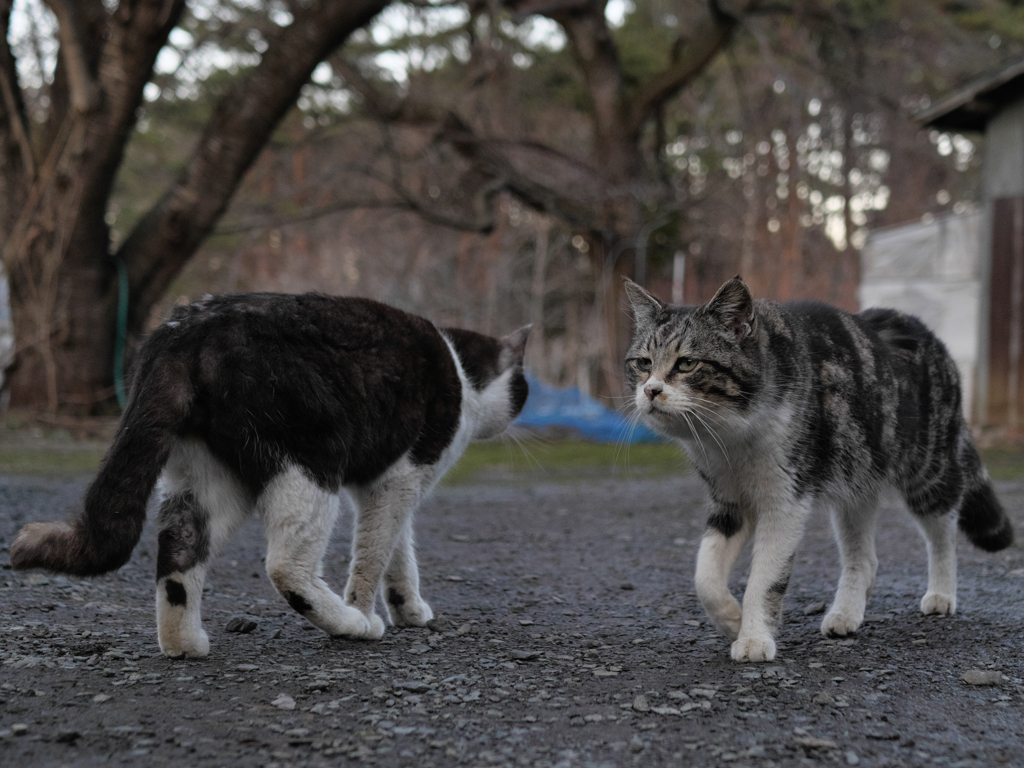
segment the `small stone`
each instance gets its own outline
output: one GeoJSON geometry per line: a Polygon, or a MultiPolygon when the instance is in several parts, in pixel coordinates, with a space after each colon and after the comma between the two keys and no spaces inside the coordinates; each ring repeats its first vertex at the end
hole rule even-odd
{"type": "Polygon", "coordinates": [[[285,710],[294,710],[296,706],[295,698],[283,693],[277,696],[272,702],[272,706],[285,710]]]}
{"type": "Polygon", "coordinates": [[[451,626],[451,622],[443,615],[439,615],[427,622],[427,628],[432,632],[439,633],[444,632],[449,630],[451,626]]]}
{"type": "Polygon", "coordinates": [[[817,601],[806,606],[803,610],[803,615],[809,616],[822,613],[827,609],[827,604],[823,601],[817,601]]]}
{"type": "Polygon", "coordinates": [[[530,651],[513,649],[509,651],[509,657],[514,660],[521,661],[529,661],[539,659],[542,653],[538,651],[530,651]]]}
{"type": "Polygon", "coordinates": [[[412,693],[424,693],[430,690],[430,685],[421,681],[401,681],[394,684],[394,688],[412,693]]]}
{"type": "Polygon", "coordinates": [[[305,687],[307,691],[324,691],[329,689],[331,684],[329,680],[323,679],[318,679],[307,683],[305,687]]]}
{"type": "Polygon", "coordinates": [[[520,619],[518,623],[522,626],[532,626],[536,623],[533,620],[529,619],[520,619]]]}
{"type": "Polygon", "coordinates": [[[847,765],[855,766],[859,764],[860,760],[857,754],[851,750],[845,753],[845,757],[847,765]]]}
{"type": "Polygon", "coordinates": [[[254,664],[239,664],[234,668],[238,671],[255,671],[259,669],[259,666],[254,664]]]}
{"type": "Polygon", "coordinates": [[[836,700],[826,691],[821,691],[812,698],[812,702],[823,705],[834,704],[836,700]]]}
{"type": "Polygon", "coordinates": [[[409,653],[416,654],[422,654],[427,652],[431,650],[430,646],[424,645],[412,645],[408,650],[409,653]]]}
{"type": "Polygon", "coordinates": [[[28,733],[29,728],[27,724],[21,723],[16,723],[11,726],[10,730],[14,736],[22,736],[28,733]]]}
{"type": "Polygon", "coordinates": [[[838,745],[833,741],[809,736],[807,737],[800,737],[795,739],[795,743],[807,750],[820,749],[837,749],[838,745]]]}
{"type": "Polygon", "coordinates": [[[999,685],[1006,681],[1001,672],[994,670],[983,670],[975,669],[964,672],[960,678],[966,683],[970,685],[999,685]]]}
{"type": "Polygon", "coordinates": [[[463,582],[466,580],[462,577],[457,575],[450,575],[446,577],[448,581],[453,582],[463,582]]]}
{"type": "Polygon", "coordinates": [[[243,616],[239,616],[231,619],[225,627],[225,631],[234,633],[247,634],[255,630],[258,626],[257,622],[243,616]]]}
{"type": "Polygon", "coordinates": [[[634,699],[632,706],[633,710],[637,712],[650,712],[650,707],[647,698],[642,694],[638,694],[634,699]]]}
{"type": "Polygon", "coordinates": [[[640,753],[646,748],[646,744],[640,739],[638,735],[634,735],[631,740],[629,744],[629,748],[631,752],[636,753],[640,753]]]}
{"type": "Polygon", "coordinates": [[[583,718],[579,716],[575,716],[570,718],[570,725],[574,727],[581,727],[585,725],[585,722],[583,718]]]}
{"type": "Polygon", "coordinates": [[[652,707],[651,711],[657,714],[666,716],[671,715],[678,715],[683,714],[679,708],[666,706],[660,706],[658,707],[652,707]]]}
{"type": "Polygon", "coordinates": [[[473,626],[469,623],[464,623],[455,631],[455,635],[462,636],[473,632],[473,626]]]}
{"type": "Polygon", "coordinates": [[[55,738],[55,743],[69,744],[73,744],[81,735],[77,730],[64,730],[63,731],[59,731],[55,738]]]}
{"type": "Polygon", "coordinates": [[[110,695],[101,693],[96,695],[91,700],[96,703],[100,703],[105,702],[111,699],[113,697],[110,695]]]}
{"type": "Polygon", "coordinates": [[[635,586],[629,582],[625,582],[620,585],[620,589],[626,591],[630,591],[635,590],[635,586]]]}

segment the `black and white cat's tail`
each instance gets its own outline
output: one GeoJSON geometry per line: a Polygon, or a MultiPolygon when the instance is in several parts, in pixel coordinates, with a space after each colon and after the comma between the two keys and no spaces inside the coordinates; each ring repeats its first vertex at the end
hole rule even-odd
{"type": "Polygon", "coordinates": [[[968,478],[967,485],[959,510],[958,526],[972,543],[980,549],[990,552],[1002,551],[1013,543],[1014,535],[1012,524],[996,495],[971,438],[967,435],[969,428],[964,424],[964,437],[961,448],[961,464],[968,478]]]}
{"type": "Polygon", "coordinates": [[[127,562],[140,537],[145,523],[148,499],[168,458],[174,436],[184,420],[190,398],[186,379],[172,371],[155,372],[151,366],[139,366],[150,375],[139,376],[113,442],[97,476],[86,491],[83,513],[65,522],[31,523],[24,526],[10,548],[11,565],[15,570],[42,569],[57,573],[81,576],[95,576],[117,569],[127,562]]]}

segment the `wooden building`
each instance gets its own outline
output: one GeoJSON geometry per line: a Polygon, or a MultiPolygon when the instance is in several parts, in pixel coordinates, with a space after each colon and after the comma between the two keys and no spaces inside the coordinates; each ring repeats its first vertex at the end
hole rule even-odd
{"type": "Polygon", "coordinates": [[[982,76],[939,101],[917,117],[924,126],[944,131],[962,133],[979,132],[984,134],[983,179],[980,204],[984,221],[980,229],[982,306],[988,320],[979,325],[974,407],[975,420],[980,425],[1018,430],[1024,426],[1024,255],[1024,59],[982,76]]]}

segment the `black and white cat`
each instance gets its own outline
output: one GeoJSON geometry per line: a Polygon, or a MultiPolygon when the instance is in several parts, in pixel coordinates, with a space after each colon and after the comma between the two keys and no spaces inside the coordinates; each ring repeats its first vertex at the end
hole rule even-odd
{"type": "Polygon", "coordinates": [[[825,635],[845,635],[859,628],[878,567],[873,533],[880,489],[893,485],[902,495],[926,538],[929,564],[928,586],[920,606],[924,614],[953,614],[956,608],[956,524],[975,545],[992,552],[1012,544],[1013,529],[994,493],[964,418],[957,368],[943,345],[918,319],[893,310],[870,309],[855,315],[820,303],[754,301],[745,283],[734,277],[707,303],[698,307],[666,305],[630,280],[625,284],[634,312],[635,332],[626,361],[626,377],[642,422],[681,443],[710,492],[711,510],[697,560],[696,591],[709,617],[732,642],[734,661],[771,661],[794,556],[807,516],[815,506],[829,509],[841,556],[841,574],[836,596],[820,627],[825,635]],[[754,537],[751,571],[741,607],[728,588],[729,573],[748,538],[754,537]]]}
{"type": "Polygon", "coordinates": [[[253,513],[261,519],[268,539],[266,567],[271,580],[293,609],[332,636],[373,639],[382,637],[385,623],[373,608],[381,589],[393,624],[423,627],[434,615],[421,596],[413,536],[414,509],[472,441],[497,437],[521,411],[529,390],[521,367],[529,326],[499,340],[465,330],[439,329],[428,321],[371,300],[320,295],[241,294],[215,297],[177,309],[149,338],[140,352],[131,395],[110,452],[85,497],[83,514],[68,522],[28,524],[10,547],[11,566],[85,576],[105,573],[124,565],[141,536],[149,497],[162,472],[162,503],[158,514],[157,619],[160,648],[170,657],[203,657],[210,645],[199,614],[207,563],[253,513]],[[342,599],[321,579],[321,562],[340,508],[339,490],[347,490],[357,508],[349,579],[342,599]]]}

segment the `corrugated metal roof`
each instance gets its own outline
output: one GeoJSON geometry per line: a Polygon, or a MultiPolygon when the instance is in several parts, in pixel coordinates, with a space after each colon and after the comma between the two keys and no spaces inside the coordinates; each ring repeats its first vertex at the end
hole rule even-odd
{"type": "Polygon", "coordinates": [[[1005,105],[1024,97],[1024,58],[980,76],[962,88],[945,97],[916,115],[916,119],[927,127],[958,131],[984,131],[990,119],[1005,105]]]}

